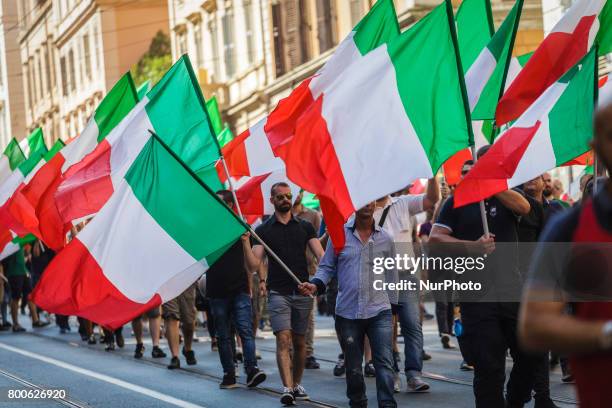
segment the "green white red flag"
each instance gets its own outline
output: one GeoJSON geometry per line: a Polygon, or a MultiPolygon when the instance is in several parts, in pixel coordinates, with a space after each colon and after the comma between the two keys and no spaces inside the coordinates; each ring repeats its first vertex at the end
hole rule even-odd
{"type": "Polygon", "coordinates": [[[455,207],[479,201],[528,181],[547,171],[563,164],[589,150],[589,142],[593,136],[592,123],[594,100],[596,56],[594,48],[570,71],[547,89],[511,127],[499,136],[485,155],[478,160],[470,172],[464,177],[455,190],[455,207]]]}
{"type": "MultiPolygon", "coordinates": [[[[64,175],[68,173],[70,168],[80,162],[93,151],[96,147],[127,114],[138,102],[136,91],[130,74],[127,73],[117,82],[100,103],[81,135],[74,139],[40,168],[23,187],[17,190],[9,202],[3,207],[3,211],[8,211],[11,215],[9,228],[18,231],[27,230],[43,241],[48,247],[57,251],[65,245],[65,236],[72,224],[61,219],[56,202],[55,195],[64,175]]],[[[90,215],[94,212],[82,215],[90,215]]]]}
{"type": "Polygon", "coordinates": [[[605,0],[577,0],[573,4],[543,41],[515,80],[505,93],[499,102],[496,113],[496,124],[501,126],[519,118],[535,101],[544,92],[584,57],[595,43],[596,38],[608,38],[612,29],[612,21],[609,21],[611,4],[605,0]],[[609,19],[602,22],[602,18],[609,19]]]}
{"type": "Polygon", "coordinates": [[[55,195],[56,202],[62,221],[66,223],[97,212],[112,195],[116,184],[119,182],[142,148],[151,137],[151,131],[157,133],[184,162],[212,189],[216,191],[222,187],[214,166],[220,156],[219,148],[208,117],[204,100],[187,55],[183,55],[162,78],[130,112],[111,131],[105,139],[101,141],[89,155],[65,173],[55,195]]]}
{"type": "Polygon", "coordinates": [[[247,230],[238,219],[198,177],[190,171],[155,137],[149,137],[142,144],[138,137],[125,139],[137,153],[122,176],[115,180],[114,193],[92,220],[50,263],[32,294],[33,302],[51,313],[81,316],[113,330],[146,311],[178,296],[200,276],[247,230]]]}

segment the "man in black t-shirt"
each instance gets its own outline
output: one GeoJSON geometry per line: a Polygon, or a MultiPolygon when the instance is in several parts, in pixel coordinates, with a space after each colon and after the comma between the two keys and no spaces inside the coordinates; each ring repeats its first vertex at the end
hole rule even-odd
{"type": "MultiPolygon", "coordinates": [[[[304,389],[300,384],[305,364],[305,335],[308,325],[308,318],[313,306],[312,298],[299,294],[296,281],[270,256],[268,262],[268,281],[260,270],[260,291],[263,295],[268,290],[268,308],[272,328],[277,340],[277,363],[284,388],[281,398],[283,404],[293,404],[296,399],[305,400],[309,398],[304,389]],[[291,350],[293,350],[293,359],[291,359],[291,350]]],[[[308,282],[309,276],[306,255],[306,250],[308,246],[319,262],[324,253],[312,224],[292,215],[292,194],[288,183],[280,182],[272,186],[270,200],[275,209],[275,213],[254,231],[302,282],[308,282]]],[[[253,250],[258,259],[262,260],[265,254],[263,246],[255,243],[253,250]]]]}
{"type": "MultiPolygon", "coordinates": [[[[266,379],[266,374],[257,367],[251,299],[250,274],[257,269],[259,262],[253,253],[249,239],[248,232],[232,245],[208,270],[206,274],[206,294],[210,301],[210,305],[218,338],[219,357],[225,374],[219,388],[227,389],[237,387],[236,380],[230,323],[233,322],[242,341],[245,370],[247,374],[247,387],[255,387],[266,379]]],[[[232,193],[226,190],[221,190],[216,193],[225,203],[229,207],[234,210],[234,203],[232,193]]]]}
{"type": "MultiPolygon", "coordinates": [[[[504,407],[522,407],[530,398],[533,382],[533,370],[535,362],[518,348],[516,330],[519,302],[513,303],[495,301],[490,303],[474,302],[461,302],[461,316],[463,327],[463,332],[460,338],[462,351],[468,363],[474,366],[474,377],[473,386],[477,408],[504,407]],[[505,368],[506,350],[510,348],[514,363],[507,389],[507,402],[504,396],[505,368]]],[[[485,212],[491,235],[487,237],[484,233],[479,202],[454,209],[454,197],[450,197],[444,204],[430,234],[430,244],[445,244],[444,248],[473,257],[488,255],[482,276],[486,281],[483,286],[493,277],[496,283],[490,287],[488,295],[503,297],[508,286],[520,285],[520,276],[518,272],[518,248],[513,255],[512,245],[505,245],[504,258],[495,253],[496,242],[509,243],[518,243],[517,225],[519,216],[528,214],[530,210],[529,202],[517,191],[508,190],[485,200],[485,212]],[[507,261],[513,257],[513,262],[507,261]]],[[[479,158],[484,153],[479,150],[479,158]]]]}

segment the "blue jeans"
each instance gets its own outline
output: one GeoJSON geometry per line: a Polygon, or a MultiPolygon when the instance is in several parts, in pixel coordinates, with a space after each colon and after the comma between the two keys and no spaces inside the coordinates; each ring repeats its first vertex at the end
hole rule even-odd
{"type": "Polygon", "coordinates": [[[210,299],[210,305],[215,323],[218,341],[219,356],[224,372],[230,374],[235,373],[234,358],[232,348],[232,333],[230,329],[230,322],[233,321],[235,327],[242,341],[244,364],[245,370],[247,373],[256,366],[255,344],[252,315],[251,297],[243,292],[235,297],[219,299],[210,299]]]}
{"type": "Polygon", "coordinates": [[[364,352],[364,344],[365,334],[369,338],[372,351],[373,361],[375,367],[378,407],[397,407],[393,394],[394,378],[392,344],[392,316],[390,310],[384,310],[374,317],[367,319],[347,319],[336,315],[336,328],[344,347],[344,351],[346,371],[347,395],[350,407],[367,407],[367,397],[365,392],[366,388],[364,380],[362,367],[364,352]]]}
{"type": "Polygon", "coordinates": [[[401,333],[404,339],[405,365],[405,373],[408,379],[421,375],[422,367],[423,336],[422,327],[420,320],[419,302],[417,297],[406,302],[401,302],[398,314],[398,318],[400,323],[401,333]]]}

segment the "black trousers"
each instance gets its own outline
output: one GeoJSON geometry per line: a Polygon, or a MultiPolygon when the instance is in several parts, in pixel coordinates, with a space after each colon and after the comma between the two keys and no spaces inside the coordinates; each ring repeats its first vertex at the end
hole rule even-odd
{"type": "Polygon", "coordinates": [[[518,347],[517,332],[517,322],[519,303],[461,303],[461,312],[463,327],[462,342],[464,346],[463,352],[468,363],[475,366],[473,386],[477,408],[501,408],[505,406],[504,392],[506,357],[506,353],[509,348],[514,362],[507,385],[507,393],[506,398],[510,407],[521,407],[531,399],[531,391],[534,385],[535,373],[541,355],[532,355],[524,352],[518,347]]]}

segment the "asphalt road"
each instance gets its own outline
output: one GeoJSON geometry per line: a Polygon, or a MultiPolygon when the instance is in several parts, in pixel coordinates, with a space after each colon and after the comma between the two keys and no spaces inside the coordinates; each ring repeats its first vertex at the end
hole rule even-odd
{"type": "MultiPolygon", "coordinates": [[[[218,355],[211,351],[207,333],[200,327],[197,332],[199,342],[194,344],[198,365],[188,367],[182,359],[182,369],[171,371],[166,368],[168,359],[151,359],[150,354],[150,340],[144,341],[147,348],[143,360],[134,360],[133,353],[135,342],[129,326],[124,327],[126,346],[107,353],[101,344],[91,346],[81,341],[76,331],[76,322],[72,320],[73,332],[61,336],[55,326],[32,330],[26,317],[21,316],[28,333],[18,334],[0,331],[0,407],[127,407],[132,408],[181,406],[186,407],[244,407],[253,408],[282,406],[279,402],[280,381],[274,358],[274,340],[271,332],[260,332],[257,344],[263,358],[258,364],[268,375],[268,380],[252,391],[244,386],[231,390],[220,390],[218,385],[222,376],[218,355]],[[7,399],[8,390],[30,390],[39,394],[46,389],[66,390],[64,399],[7,399]]],[[[473,374],[458,370],[461,359],[458,350],[443,350],[438,340],[434,322],[425,322],[425,348],[434,358],[425,363],[424,374],[431,387],[431,392],[422,394],[396,393],[398,406],[447,408],[474,407],[471,383],[473,374]]],[[[299,403],[300,406],[328,407],[333,406],[347,406],[344,378],[333,377],[332,371],[339,349],[332,330],[333,324],[330,317],[317,317],[315,354],[321,365],[320,370],[306,370],[303,382],[313,401],[299,403]]],[[[551,392],[556,403],[562,408],[576,406],[573,386],[560,383],[560,372],[551,372],[551,392]]],[[[375,380],[366,378],[370,406],[376,406],[375,380]]],[[[244,383],[246,375],[242,374],[238,381],[244,383]]],[[[166,343],[162,340],[162,347],[167,351],[166,343]]],[[[512,363],[508,359],[508,371],[512,363]]]]}

